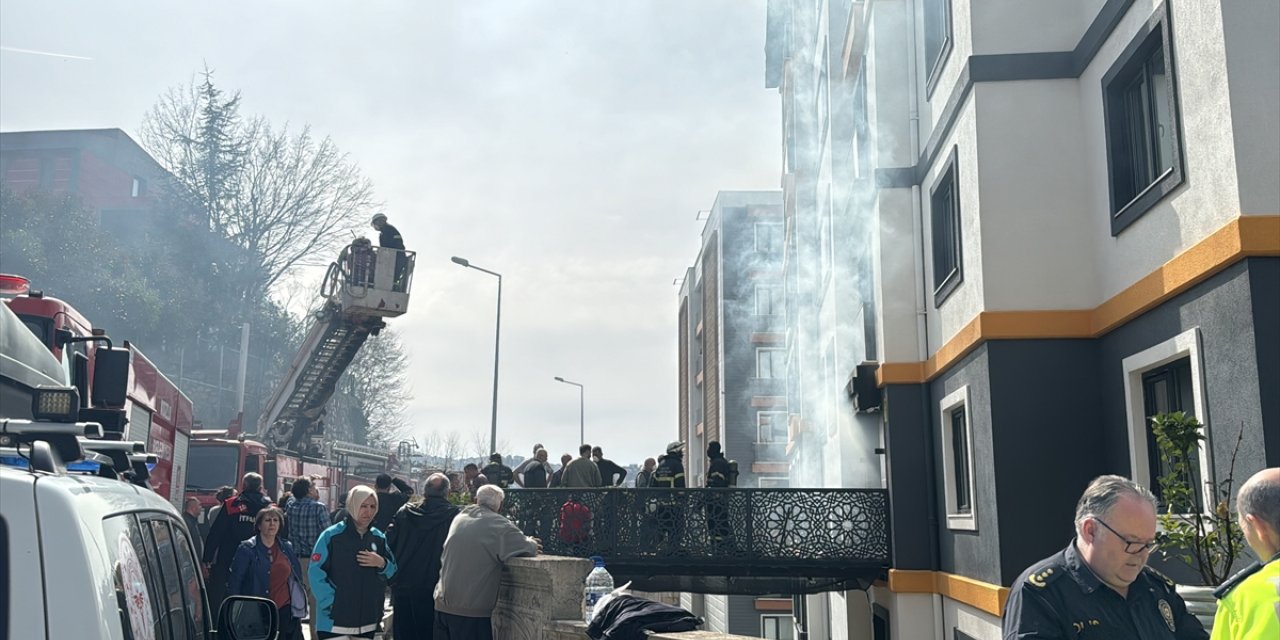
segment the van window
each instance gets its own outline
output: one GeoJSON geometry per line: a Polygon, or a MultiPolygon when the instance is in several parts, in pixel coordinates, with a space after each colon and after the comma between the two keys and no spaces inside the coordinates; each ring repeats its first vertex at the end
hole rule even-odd
{"type": "Polygon", "coordinates": [[[157,518],[144,521],[148,526],[157,562],[155,566],[160,570],[159,582],[163,587],[162,599],[164,610],[161,616],[169,629],[170,637],[176,640],[188,640],[203,636],[198,634],[194,617],[187,614],[195,608],[189,606],[185,593],[187,584],[179,568],[177,559],[179,548],[186,555],[190,556],[190,547],[186,540],[177,536],[169,519],[157,518]]]}
{"type": "Polygon", "coordinates": [[[133,514],[104,518],[103,525],[109,561],[112,567],[112,577],[117,595],[117,604],[125,639],[142,638],[167,639],[171,636],[160,617],[163,589],[158,585],[159,574],[156,570],[153,548],[149,554],[143,540],[142,530],[133,514]]]}
{"type": "Polygon", "coordinates": [[[202,639],[206,637],[208,630],[206,625],[207,615],[206,599],[193,553],[194,549],[185,525],[169,520],[174,540],[173,550],[177,557],[180,583],[187,617],[186,622],[190,638],[202,639]]]}

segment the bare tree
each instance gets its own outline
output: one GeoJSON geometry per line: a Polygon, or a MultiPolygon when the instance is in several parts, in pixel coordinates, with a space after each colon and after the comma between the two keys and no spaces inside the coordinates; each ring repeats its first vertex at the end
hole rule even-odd
{"type": "Polygon", "coordinates": [[[355,163],[328,138],[316,139],[306,125],[294,134],[287,125],[277,129],[260,116],[242,122],[238,114],[240,94],[225,97],[212,83],[212,72],[206,69],[203,82],[197,86],[194,77],[188,84],[170,88],[146,114],[139,133],[143,144],[177,179],[181,195],[207,215],[209,227],[241,249],[250,260],[240,260],[231,266],[242,298],[271,290],[300,267],[326,264],[364,222],[364,217],[376,206],[371,183],[361,175],[355,163]]]}
{"type": "Polygon", "coordinates": [[[383,329],[377,337],[370,337],[344,374],[342,388],[348,389],[367,422],[364,438],[368,444],[390,446],[402,438],[407,426],[404,414],[404,399],[408,392],[407,372],[407,357],[399,337],[393,330],[383,329]]]}
{"type": "Polygon", "coordinates": [[[444,461],[444,465],[447,470],[456,470],[460,458],[462,454],[462,442],[459,433],[455,430],[450,430],[441,437],[440,444],[441,457],[444,461]]]}

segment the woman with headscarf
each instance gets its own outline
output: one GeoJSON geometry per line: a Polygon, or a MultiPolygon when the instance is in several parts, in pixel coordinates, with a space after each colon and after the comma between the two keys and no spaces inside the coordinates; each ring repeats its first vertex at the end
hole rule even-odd
{"type": "Polygon", "coordinates": [[[246,595],[266,598],[272,601],[279,610],[279,640],[302,640],[300,620],[307,616],[307,601],[300,564],[291,544],[279,535],[285,517],[278,507],[268,506],[256,513],[255,524],[258,534],[240,543],[232,560],[227,588],[227,595],[246,595]]]}
{"type": "Polygon", "coordinates": [[[320,639],[345,637],[372,638],[382,618],[386,583],[396,572],[396,564],[384,534],[371,524],[378,511],[378,496],[372,487],[360,485],[350,489],[345,506],[347,513],[344,519],[322,532],[314,546],[309,569],[309,580],[317,605],[315,615],[317,633],[320,639]]]}

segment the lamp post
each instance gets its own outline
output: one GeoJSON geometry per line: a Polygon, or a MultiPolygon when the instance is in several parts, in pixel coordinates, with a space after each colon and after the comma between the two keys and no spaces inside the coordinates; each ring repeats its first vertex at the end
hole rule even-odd
{"type": "Polygon", "coordinates": [[[502,275],[498,273],[472,264],[465,258],[454,256],[451,261],[465,268],[470,268],[496,277],[498,281],[497,296],[497,308],[495,324],[495,342],[491,428],[490,453],[496,453],[497,409],[499,374],[499,356],[501,309],[502,275]]]}
{"type": "Polygon", "coordinates": [[[571,385],[578,387],[580,399],[580,440],[579,444],[585,444],[584,413],[584,386],[583,384],[564,379],[563,377],[556,376],[554,379],[559,382],[571,385]]]}

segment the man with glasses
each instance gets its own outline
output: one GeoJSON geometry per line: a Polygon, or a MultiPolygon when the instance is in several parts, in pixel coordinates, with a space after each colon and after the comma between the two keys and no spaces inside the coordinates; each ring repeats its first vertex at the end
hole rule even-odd
{"type": "Polygon", "coordinates": [[[1027,569],[1012,586],[1003,617],[1003,640],[1087,638],[1103,640],[1201,640],[1209,638],[1201,623],[1188,612],[1172,581],[1145,565],[1157,542],[1156,500],[1149,490],[1124,477],[1105,475],[1092,481],[1077,504],[1074,539],[1065,549],[1027,569]]]}

